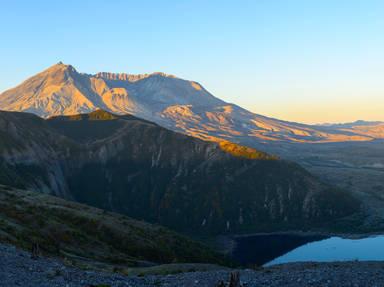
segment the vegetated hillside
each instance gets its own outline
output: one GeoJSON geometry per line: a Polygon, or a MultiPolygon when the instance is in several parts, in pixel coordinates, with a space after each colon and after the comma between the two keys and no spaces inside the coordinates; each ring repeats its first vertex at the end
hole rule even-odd
{"type": "Polygon", "coordinates": [[[201,140],[173,132],[152,123],[130,116],[118,116],[102,111],[97,111],[88,115],[61,117],[45,120],[21,113],[0,112],[0,131],[6,136],[0,138],[2,148],[0,154],[1,173],[0,183],[48,192],[94,206],[128,215],[132,217],[164,225],[179,231],[196,233],[251,232],[265,230],[298,229],[326,226],[341,218],[357,211],[359,204],[347,193],[323,184],[298,165],[252,149],[225,142],[220,144],[201,140]]]}
{"type": "Polygon", "coordinates": [[[251,142],[329,142],[352,141],[369,141],[373,139],[384,138],[384,124],[379,122],[365,123],[358,122],[353,124],[324,126],[308,125],[280,120],[256,114],[233,104],[227,103],[215,97],[197,82],[184,80],[164,73],[158,73],[138,75],[107,73],[100,73],[93,75],[78,73],[73,66],[59,63],[28,79],[16,87],[0,94],[0,110],[31,112],[45,118],[53,116],[86,113],[99,109],[103,109],[118,114],[131,114],[157,123],[170,129],[204,139],[223,139],[247,145],[251,142]]]}
{"type": "Polygon", "coordinates": [[[181,263],[190,262],[226,264],[224,258],[202,245],[167,229],[162,227],[135,220],[125,216],[69,201],[41,193],[11,188],[0,184],[0,242],[7,242],[31,250],[32,244],[38,244],[43,254],[68,258],[79,264],[87,265],[91,264],[125,266],[148,266],[161,263],[181,263]]]}

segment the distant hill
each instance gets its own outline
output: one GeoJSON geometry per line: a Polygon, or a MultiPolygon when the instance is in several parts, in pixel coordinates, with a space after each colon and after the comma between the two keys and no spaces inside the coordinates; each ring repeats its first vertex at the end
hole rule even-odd
{"type": "Polygon", "coordinates": [[[119,114],[131,114],[156,123],[167,128],[200,138],[213,140],[222,139],[246,145],[254,146],[254,142],[329,142],[352,141],[366,141],[379,138],[384,138],[384,123],[373,123],[369,125],[331,126],[314,126],[279,120],[252,113],[244,109],[216,98],[197,82],[184,80],[164,73],[158,73],[138,75],[109,73],[98,73],[94,75],[78,73],[73,66],[60,63],[28,79],[17,87],[0,94],[0,110],[31,112],[45,118],[53,116],[86,113],[100,109],[119,114]]]}
{"type": "Polygon", "coordinates": [[[333,128],[352,128],[358,126],[372,126],[383,125],[384,123],[384,122],[380,121],[370,121],[358,120],[353,122],[339,123],[327,123],[317,125],[319,126],[323,126],[333,128]]]}
{"type": "Polygon", "coordinates": [[[31,114],[11,112],[0,112],[0,183],[16,187],[50,193],[69,199],[151,222],[161,224],[180,231],[198,234],[206,233],[243,232],[290,229],[304,229],[322,226],[329,227],[334,221],[357,211],[360,204],[346,193],[321,183],[318,179],[296,164],[282,160],[262,152],[228,142],[208,142],[170,131],[155,124],[130,115],[120,116],[99,110],[86,115],[62,116],[44,120],[31,114]]]}

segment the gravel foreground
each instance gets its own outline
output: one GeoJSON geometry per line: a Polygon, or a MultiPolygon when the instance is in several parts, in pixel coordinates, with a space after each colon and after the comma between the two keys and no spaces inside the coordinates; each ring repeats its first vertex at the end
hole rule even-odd
{"type": "MultiPolygon", "coordinates": [[[[214,287],[221,280],[228,282],[230,271],[225,270],[221,271],[195,272],[160,276],[130,277],[113,274],[81,270],[66,266],[60,260],[48,258],[31,259],[30,253],[19,250],[12,246],[0,244],[0,286],[9,287],[17,286],[46,287],[60,286],[67,287],[105,286],[112,287],[129,286],[133,287],[156,286],[200,286],[214,287]]],[[[341,262],[339,263],[293,263],[255,270],[240,270],[240,276],[243,286],[343,286],[384,286],[384,262],[341,262]]]]}

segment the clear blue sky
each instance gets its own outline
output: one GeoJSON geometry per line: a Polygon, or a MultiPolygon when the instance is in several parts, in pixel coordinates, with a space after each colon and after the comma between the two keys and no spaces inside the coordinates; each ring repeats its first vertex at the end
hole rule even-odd
{"type": "Polygon", "coordinates": [[[202,0],[146,1],[102,0],[30,1],[13,0],[0,2],[0,91],[10,88],[26,78],[59,61],[73,65],[81,72],[94,73],[100,71],[138,73],[161,71],[199,82],[216,96],[244,107],[258,113],[285,119],[306,122],[336,122],[360,119],[375,120],[384,120],[384,0],[258,0],[248,1],[202,0]]]}

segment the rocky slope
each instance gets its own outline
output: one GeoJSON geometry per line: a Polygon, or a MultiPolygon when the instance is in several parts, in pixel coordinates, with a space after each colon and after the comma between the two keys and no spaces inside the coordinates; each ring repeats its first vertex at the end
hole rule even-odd
{"type": "Polygon", "coordinates": [[[213,96],[198,83],[180,79],[174,76],[161,73],[138,75],[106,73],[100,73],[93,75],[78,73],[72,66],[59,63],[25,81],[21,85],[0,94],[0,109],[5,110],[30,112],[46,118],[51,116],[84,113],[99,109],[103,109],[114,113],[125,114],[129,113],[156,123],[168,128],[204,139],[225,139],[247,145],[251,145],[255,142],[281,141],[288,142],[327,142],[350,141],[365,141],[384,137],[384,123],[376,122],[363,125],[358,124],[343,126],[313,126],[283,121],[255,114],[232,104],[227,103],[213,96]]]}
{"type": "Polygon", "coordinates": [[[44,120],[30,114],[6,112],[0,112],[0,183],[50,193],[91,205],[171,227],[179,231],[199,233],[245,232],[293,228],[300,229],[317,226],[329,226],[331,222],[355,212],[359,204],[348,194],[323,184],[298,165],[281,160],[261,152],[226,142],[217,143],[207,142],[170,131],[152,123],[130,116],[117,116],[100,110],[90,114],[44,120]]]}
{"type": "MultiPolygon", "coordinates": [[[[214,270],[202,272],[191,272],[168,275],[125,276],[116,274],[81,270],[64,264],[60,261],[52,259],[42,258],[35,260],[30,259],[30,254],[7,245],[0,245],[0,279],[0,285],[5,287],[14,286],[46,287],[61,286],[81,287],[85,286],[114,287],[130,286],[134,287],[165,286],[169,287],[190,286],[210,287],[215,286],[221,281],[228,282],[231,270],[214,270]]],[[[384,286],[383,262],[355,262],[317,263],[299,263],[287,264],[265,268],[259,268],[255,270],[240,270],[240,280],[243,285],[251,287],[264,286],[278,287],[283,286],[295,287],[306,286],[348,287],[353,286],[384,286]]],[[[194,270],[193,266],[190,271],[194,270]]]]}

